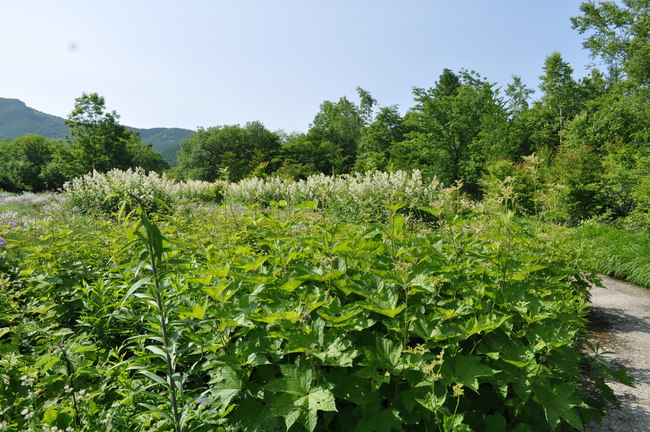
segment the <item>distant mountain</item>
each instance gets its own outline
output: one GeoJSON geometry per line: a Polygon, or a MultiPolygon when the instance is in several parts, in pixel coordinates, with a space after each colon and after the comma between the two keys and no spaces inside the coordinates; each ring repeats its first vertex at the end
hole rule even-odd
{"type": "Polygon", "coordinates": [[[185,139],[191,136],[194,132],[190,130],[179,128],[157,128],[143,129],[127,127],[127,129],[140,133],[141,141],[152,144],[154,150],[160,152],[165,160],[169,162],[173,166],[175,166],[177,153],[180,148],[180,142],[185,139]]]}
{"type": "MultiPolygon", "coordinates": [[[[52,139],[63,139],[70,129],[65,125],[63,118],[41,112],[29,107],[23,102],[17,99],[0,98],[0,140],[7,138],[15,138],[29,134],[36,134],[52,139]]],[[[194,132],[188,129],[174,128],[155,128],[145,129],[126,126],[130,130],[139,132],[141,141],[152,144],[154,150],[160,152],[173,167],[176,161],[176,155],[180,147],[180,142],[184,139],[190,137],[194,132]]]]}
{"type": "Polygon", "coordinates": [[[0,139],[9,138],[16,138],[30,133],[40,135],[52,139],[62,138],[68,132],[68,128],[63,122],[62,118],[47,114],[41,112],[29,107],[23,102],[17,99],[10,99],[0,98],[0,139]]]}

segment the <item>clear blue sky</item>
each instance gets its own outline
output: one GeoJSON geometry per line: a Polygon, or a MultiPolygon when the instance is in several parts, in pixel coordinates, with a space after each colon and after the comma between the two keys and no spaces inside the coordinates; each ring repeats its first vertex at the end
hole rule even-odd
{"type": "Polygon", "coordinates": [[[84,92],[96,92],[106,98],[107,107],[121,115],[121,124],[137,127],[182,127],[191,129],[260,120],[271,130],[306,131],[323,100],[337,100],[344,95],[357,102],[355,87],[360,86],[371,92],[382,106],[398,104],[403,113],[413,104],[412,87],[432,87],[444,68],[474,70],[503,88],[517,74],[530,87],[537,89],[545,57],[556,50],[574,67],[576,77],[584,76],[590,60],[581,46],[582,36],[571,28],[569,17],[579,15],[579,0],[242,0],[238,1],[204,0],[117,0],[107,1],[71,0],[0,0],[0,45],[0,97],[16,98],[41,111],[65,117],[73,109],[74,99],[84,92]]]}

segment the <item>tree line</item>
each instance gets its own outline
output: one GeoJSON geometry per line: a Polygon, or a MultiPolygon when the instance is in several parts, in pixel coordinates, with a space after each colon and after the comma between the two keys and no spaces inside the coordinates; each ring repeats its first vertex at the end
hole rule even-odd
{"type": "Polygon", "coordinates": [[[459,184],[464,192],[475,198],[509,194],[514,208],[525,213],[535,213],[542,204],[551,207],[556,200],[556,217],[574,221],[595,217],[614,219],[648,211],[650,207],[650,38],[649,0],[625,0],[620,3],[606,1],[582,3],[580,16],[571,19],[572,27],[585,36],[583,44],[597,64],[585,78],[575,79],[572,66],[556,51],[544,60],[537,97],[517,76],[502,90],[474,71],[445,69],[431,88],[413,88],[414,105],[402,116],[396,106],[380,106],[368,91],[357,87],[358,98],[356,102],[344,97],[323,103],[306,133],[289,134],[269,132],[257,121],[240,126],[222,126],[204,129],[183,142],[178,157],[178,175],[212,181],[219,178],[234,181],[250,176],[280,176],[299,180],[315,173],[338,174],[379,170],[388,171],[418,169],[429,177],[435,177],[447,185],[459,184]]]}
{"type": "Polygon", "coordinates": [[[10,192],[56,190],[62,187],[65,182],[92,171],[105,172],[114,168],[124,169],[139,166],[148,171],[161,171],[171,168],[160,153],[154,151],[151,145],[141,142],[138,132],[132,132],[119,123],[119,115],[114,111],[107,111],[104,98],[95,93],[85,94],[76,99],[74,109],[64,121],[69,128],[69,133],[64,140],[51,140],[35,134],[30,134],[17,138],[0,141],[0,189],[10,192]]]}
{"type": "MultiPolygon", "coordinates": [[[[337,101],[324,101],[306,133],[271,132],[259,122],[203,128],[181,143],[176,168],[169,173],[179,178],[237,181],[250,176],[279,176],[297,180],[316,173],[340,174],[378,170],[387,171],[416,169],[449,185],[457,184],[473,198],[509,193],[519,211],[534,213],[542,200],[561,200],[561,216],[575,220],[599,216],[617,218],[650,207],[650,127],[650,39],[649,0],[624,0],[620,3],[607,1],[583,2],[580,16],[571,19],[572,27],[585,36],[583,44],[597,64],[585,78],[575,79],[572,67],[557,51],[544,59],[538,96],[516,76],[503,90],[474,71],[444,69],[431,88],[413,88],[413,104],[403,116],[396,106],[383,106],[365,89],[357,88],[358,98],[355,102],[343,96],[337,101]]],[[[119,126],[117,114],[104,112],[104,99],[94,94],[78,98],[75,109],[66,121],[72,132],[65,142],[54,142],[30,135],[0,144],[0,159],[11,162],[0,177],[0,187],[10,190],[6,184],[33,189],[58,186],[62,180],[94,169],[98,171],[140,165],[149,170],[166,170],[164,162],[132,133],[119,126]],[[5,177],[27,178],[16,173],[40,166],[39,173],[21,184],[5,177]]]]}

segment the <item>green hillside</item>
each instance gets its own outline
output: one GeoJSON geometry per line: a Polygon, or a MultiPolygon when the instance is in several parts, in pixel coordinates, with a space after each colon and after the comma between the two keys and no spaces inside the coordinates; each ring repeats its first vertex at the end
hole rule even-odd
{"type": "Polygon", "coordinates": [[[68,131],[68,129],[63,122],[62,118],[40,112],[25,105],[25,103],[17,99],[12,99],[0,98],[0,139],[9,138],[14,138],[28,134],[36,134],[52,139],[63,138],[68,131]]]}
{"type": "Polygon", "coordinates": [[[140,133],[141,141],[152,144],[154,149],[162,154],[164,159],[174,166],[176,162],[176,155],[179,150],[181,141],[191,136],[194,132],[190,130],[179,128],[157,128],[143,129],[127,127],[129,129],[140,133]]]}
{"type": "MultiPolygon", "coordinates": [[[[52,139],[63,139],[68,132],[68,128],[64,123],[63,118],[41,112],[29,107],[23,102],[17,99],[0,98],[0,140],[7,138],[15,138],[29,134],[40,135],[52,139]]],[[[154,150],[161,153],[164,159],[174,166],[176,162],[176,154],[180,147],[180,142],[195,133],[191,130],[178,128],[153,128],[147,129],[126,127],[130,130],[139,132],[142,141],[153,145],[154,150]]]]}

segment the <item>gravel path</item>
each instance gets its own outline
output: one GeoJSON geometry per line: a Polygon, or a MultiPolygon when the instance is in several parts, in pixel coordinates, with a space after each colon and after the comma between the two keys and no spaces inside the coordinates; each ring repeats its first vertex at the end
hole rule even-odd
{"type": "Polygon", "coordinates": [[[638,432],[650,432],[650,290],[603,276],[604,288],[595,287],[591,290],[593,307],[590,316],[593,341],[600,343],[602,350],[615,352],[606,356],[614,366],[624,366],[635,380],[635,388],[615,383],[610,384],[622,404],[621,410],[611,406],[601,424],[588,427],[587,432],[621,431],[638,432]]]}

